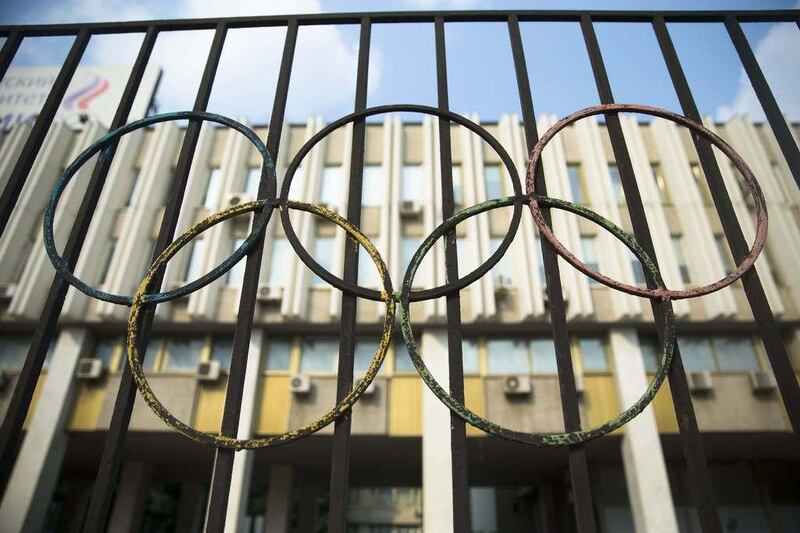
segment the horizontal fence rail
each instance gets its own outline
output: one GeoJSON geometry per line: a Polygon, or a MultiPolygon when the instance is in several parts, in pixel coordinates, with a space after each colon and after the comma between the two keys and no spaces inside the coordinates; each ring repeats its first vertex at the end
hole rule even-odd
{"type": "MultiPolygon", "coordinates": [[[[215,31],[198,88],[192,110],[197,114],[206,111],[228,32],[237,28],[286,27],[274,99],[267,109],[270,119],[265,149],[274,159],[285,140],[282,135],[299,27],[326,25],[357,25],[360,31],[346,212],[343,217],[309,207],[301,209],[332,218],[353,237],[345,241],[340,322],[329,329],[340,336],[336,397],[337,404],[347,403],[363,382],[354,385],[354,356],[356,333],[381,334],[380,326],[357,327],[358,297],[377,299],[404,317],[409,301],[420,299],[403,280],[392,280],[391,291],[357,291],[359,246],[355,239],[360,225],[371,35],[375,24],[426,23],[434,26],[437,106],[423,112],[438,116],[438,155],[440,171],[442,223],[455,215],[445,27],[460,22],[501,22],[507,27],[527,150],[532,151],[540,142],[531,88],[548,81],[530,79],[520,26],[527,22],[574,22],[580,28],[601,103],[609,106],[616,102],[594,25],[601,22],[650,24],[684,115],[697,124],[703,121],[666,24],[671,23],[717,23],[725,27],[795,181],[800,185],[800,150],[740,24],[752,22],[800,22],[800,10],[777,11],[482,11],[347,13],[21,26],[0,25],[0,36],[7,38],[0,52],[0,77],[4,76],[26,38],[45,36],[75,36],[54,84],[0,196],[0,236],[19,205],[19,198],[67,89],[93,36],[140,32],[144,37],[111,126],[112,131],[126,124],[158,35],[166,32],[207,29],[215,31]]],[[[584,441],[574,435],[581,433],[581,414],[570,346],[570,336],[558,257],[561,252],[544,237],[541,242],[548,301],[549,324],[475,324],[471,331],[550,333],[555,345],[574,520],[580,532],[598,531],[597,511],[584,441]]],[[[55,276],[38,322],[26,325],[33,338],[0,431],[0,495],[14,489],[8,484],[24,435],[23,427],[57,325],[90,324],[61,316],[69,284],[61,275],[55,276]]],[[[703,533],[723,531],[712,488],[710,473],[679,348],[676,343],[668,377],[692,499],[703,533]]],[[[83,529],[86,533],[106,530],[139,381],[128,365],[124,366],[83,529]]],[[[264,244],[263,235],[247,250],[242,289],[235,324],[231,362],[220,432],[222,438],[237,439],[264,244]]],[[[792,430],[800,434],[800,390],[784,341],[755,268],[740,277],[755,323],[734,327],[757,332],[763,341],[792,430]]],[[[464,404],[461,300],[455,226],[442,229],[446,285],[437,295],[445,297],[449,386],[436,395],[464,404]]],[[[606,106],[605,119],[636,241],[657,272],[655,248],[620,117],[606,106]]],[[[346,532],[351,444],[351,416],[345,408],[333,425],[328,526],[333,532],[346,532]]],[[[737,264],[747,259],[749,249],[709,141],[693,134],[692,138],[730,249],[737,264]]],[[[173,241],[202,124],[193,117],[186,128],[152,258],[156,262],[173,241]]],[[[451,408],[450,442],[453,530],[471,531],[466,426],[473,421],[451,408]]],[[[65,248],[64,257],[68,271],[75,268],[117,148],[116,141],[98,156],[65,248]]],[[[225,529],[236,450],[246,446],[216,447],[204,530],[218,533],[225,529]]],[[[160,326],[154,323],[155,305],[145,306],[135,331],[140,358],[155,331],[227,330],[217,325],[160,326]]],[[[264,173],[261,178],[255,210],[294,208],[264,173]]],[[[650,299],[660,341],[667,346],[672,314],[669,299],[650,299]]],[[[544,169],[539,165],[534,176],[535,191],[542,196],[541,222],[550,226],[552,203],[547,203],[544,169]]],[[[522,196],[523,176],[512,177],[518,190],[508,201],[519,213],[532,195],[522,196]]],[[[155,270],[149,293],[159,292],[165,267],[155,270]]],[[[299,325],[265,326],[265,331],[303,331],[299,325]]],[[[664,288],[656,277],[647,276],[648,289],[664,288]]],[[[18,326],[1,323],[0,332],[10,333],[18,326]]],[[[408,345],[411,326],[402,329],[408,345]]],[[[693,324],[681,325],[681,332],[692,331],[693,324]]],[[[529,447],[532,457],[539,448],[529,447]]]]}

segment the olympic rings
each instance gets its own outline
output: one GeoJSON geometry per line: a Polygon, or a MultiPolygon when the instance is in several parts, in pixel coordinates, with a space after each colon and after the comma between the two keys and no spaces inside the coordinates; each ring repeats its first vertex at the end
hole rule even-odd
{"type": "Polygon", "coordinates": [[[650,106],[637,104],[604,104],[580,110],[557,122],[544,134],[532,149],[527,170],[526,189],[529,199],[529,207],[540,233],[551,243],[558,254],[580,271],[603,284],[630,294],[650,298],[661,298],[668,297],[674,300],[690,298],[713,293],[733,283],[752,267],[756,259],[762,250],[766,241],[768,218],[766,204],[762,191],[750,168],[728,143],[702,125],[670,111],[650,106]],[[704,286],[688,290],[670,290],[664,287],[653,289],[639,287],[615,280],[592,269],[564,247],[554,234],[551,228],[544,219],[538,205],[535,193],[535,174],[543,149],[556,134],[567,126],[583,118],[604,113],[618,113],[631,112],[656,116],[680,124],[709,141],[727,156],[742,175],[752,193],[755,206],[757,223],[754,242],[748,254],[737,268],[722,279],[704,286]]]}
{"type": "MultiPolygon", "coordinates": [[[[674,315],[670,299],[664,298],[665,307],[664,342],[661,358],[656,374],[641,397],[636,402],[613,419],[591,429],[560,433],[526,433],[505,428],[479,416],[453,397],[441,387],[426,366],[419,353],[411,327],[409,308],[409,295],[415,274],[423,258],[437,240],[453,229],[459,222],[483,212],[529,200],[528,196],[519,196],[487,201],[474,205],[457,213],[435,229],[422,243],[413,256],[405,274],[399,298],[401,330],[412,361],[421,377],[431,391],[454,413],[468,423],[490,434],[508,440],[538,446],[561,446],[581,443],[599,437],[620,427],[640,413],[652,400],[664,381],[671,365],[675,341],[675,330],[674,315]]],[[[610,221],[596,213],[571,202],[540,196],[537,201],[547,207],[566,210],[597,223],[609,231],[626,245],[642,263],[646,271],[650,272],[658,286],[663,287],[663,281],[655,264],[633,237],[610,221]]]]}
{"type": "Polygon", "coordinates": [[[133,297],[128,323],[127,336],[127,361],[137,388],[147,404],[160,419],[180,433],[200,443],[222,448],[240,449],[252,449],[281,445],[318,431],[349,410],[365,391],[375,377],[384,359],[390,343],[396,304],[387,267],[373,243],[356,228],[334,212],[320,206],[296,202],[288,202],[288,207],[302,210],[322,216],[336,223],[364,248],[373,260],[383,283],[384,290],[381,299],[387,306],[382,335],[376,352],[364,376],[345,398],[331,410],[301,428],[280,434],[262,438],[241,439],[199,431],[179,420],[167,410],[154,394],[144,374],[139,353],[138,341],[139,317],[149,288],[157,271],[163,266],[184,246],[204,230],[234,216],[261,209],[265,206],[265,201],[261,200],[237,205],[211,215],[193,226],[180,236],[161,253],[149,268],[133,297]]]}
{"type": "MultiPolygon", "coordinates": [[[[289,190],[295,173],[301,162],[314,146],[333,131],[345,124],[364,119],[370,116],[393,112],[413,112],[440,117],[465,127],[478,135],[496,151],[507,169],[515,196],[522,194],[518,173],[512,159],[496,138],[479,125],[457,114],[429,106],[409,104],[400,104],[373,107],[347,115],[333,122],[321,130],[302,146],[289,165],[282,183],[279,203],[283,206],[288,200],[289,190]]],[[[411,292],[411,301],[417,301],[434,299],[464,288],[482,276],[498,263],[511,243],[520,224],[522,209],[519,204],[515,204],[508,232],[496,250],[485,262],[470,273],[459,279],[438,287],[411,292]]],[[[281,210],[280,215],[285,234],[302,262],[320,277],[336,288],[346,293],[372,300],[380,300],[380,293],[343,280],[322,267],[307,251],[299,240],[293,228],[288,212],[281,210]]]]}
{"type": "Polygon", "coordinates": [[[187,295],[207,285],[222,276],[237,262],[246,255],[263,234],[273,209],[271,200],[275,199],[277,184],[274,163],[264,144],[253,130],[237,121],[220,115],[203,112],[185,111],[155,115],[132,122],[108,133],[93,143],[76,158],[63,172],[56,182],[44,214],[43,230],[44,234],[44,247],[56,271],[71,285],[91,297],[113,303],[130,306],[132,302],[132,297],[109,293],[89,286],[73,274],[68,263],[59,253],[56,248],[53,229],[55,214],[59,199],[73,176],[90,158],[99,152],[101,158],[109,156],[122,136],[143,127],[157,123],[184,119],[215,122],[229,127],[243,134],[256,148],[262,156],[262,172],[261,179],[267,178],[267,202],[253,222],[253,229],[243,243],[226,260],[203,276],[183,286],[170,291],[146,295],[143,301],[159,303],[170,301],[187,295]]]}

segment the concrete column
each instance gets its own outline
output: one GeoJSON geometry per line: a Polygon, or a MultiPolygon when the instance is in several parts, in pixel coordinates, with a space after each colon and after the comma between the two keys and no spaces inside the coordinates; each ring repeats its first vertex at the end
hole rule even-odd
{"type": "MultiPolygon", "coordinates": [[[[453,530],[452,467],[451,456],[450,411],[427,387],[423,387],[422,446],[423,480],[423,531],[430,533],[453,530]]],[[[444,389],[449,390],[447,334],[445,330],[423,332],[421,342],[421,353],[430,371],[444,389]]]]}
{"type": "Polygon", "coordinates": [[[291,506],[291,494],[293,482],[293,470],[291,466],[285,465],[275,465],[271,467],[269,478],[264,531],[272,533],[287,533],[289,530],[289,522],[291,506]]]}
{"type": "Polygon", "coordinates": [[[143,510],[150,483],[152,465],[141,461],[126,461],[123,465],[117,488],[117,492],[107,530],[117,533],[132,533],[140,531],[142,522],[143,510]]]}
{"type": "Polygon", "coordinates": [[[0,523],[3,531],[14,532],[28,531],[37,532],[42,529],[46,512],[59,476],[68,440],[65,427],[71,408],[74,385],[73,378],[76,365],[83,349],[86,334],[85,330],[67,329],[58,336],[52,361],[24,441],[8,484],[14,489],[7,491],[0,505],[0,523]]]}
{"type": "MultiPolygon", "coordinates": [[[[252,471],[252,464],[254,451],[250,450],[237,451],[234,460],[228,502],[227,515],[225,529],[225,533],[235,533],[240,530],[244,520],[248,504],[252,471]]],[[[238,438],[248,438],[253,435],[254,423],[256,417],[258,381],[260,370],[260,360],[263,343],[263,332],[259,330],[254,330],[251,336],[243,391],[238,433],[238,438]]]]}
{"type": "MultiPolygon", "coordinates": [[[[644,411],[624,426],[624,435],[622,441],[622,456],[631,508],[637,533],[678,533],[678,528],[658,430],[652,408],[648,406],[644,411]]],[[[609,336],[615,381],[620,403],[623,408],[628,407],[638,399],[646,388],[647,380],[644,364],[636,333],[630,329],[611,330],[609,336]]]]}

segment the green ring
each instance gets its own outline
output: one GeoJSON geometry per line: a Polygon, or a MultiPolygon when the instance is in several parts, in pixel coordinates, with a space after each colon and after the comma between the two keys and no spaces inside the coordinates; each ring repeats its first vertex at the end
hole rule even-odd
{"type": "MultiPolygon", "coordinates": [[[[400,293],[400,325],[410,357],[422,379],[433,393],[455,414],[471,425],[499,438],[537,446],[562,446],[582,443],[604,435],[620,427],[634,418],[650,403],[666,378],[672,361],[675,339],[674,315],[671,301],[667,298],[661,299],[665,304],[664,344],[658,370],[642,396],[630,407],[613,419],[593,428],[571,432],[551,433],[531,433],[515,431],[496,424],[478,415],[456,400],[440,386],[428,369],[420,356],[411,327],[409,308],[409,297],[414,277],[421,261],[439,237],[453,230],[458,223],[468,218],[495,208],[510,206],[519,201],[527,201],[527,196],[491,200],[474,205],[459,212],[442,224],[424,240],[412,258],[405,275],[400,293]]],[[[642,263],[658,287],[664,287],[664,283],[656,266],[634,238],[616,225],[600,215],[577,204],[543,196],[536,196],[537,201],[545,207],[562,209],[593,221],[609,231],[626,245],[642,263]]]]}

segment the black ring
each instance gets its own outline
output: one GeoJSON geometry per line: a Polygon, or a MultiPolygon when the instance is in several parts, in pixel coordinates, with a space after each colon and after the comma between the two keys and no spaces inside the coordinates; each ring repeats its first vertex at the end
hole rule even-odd
{"type": "MultiPolygon", "coordinates": [[[[465,127],[477,134],[495,150],[508,170],[515,196],[523,195],[518,173],[512,159],[497,139],[484,128],[460,115],[433,107],[413,104],[397,104],[373,107],[347,115],[333,122],[318,132],[302,146],[289,165],[282,183],[279,205],[287,205],[289,191],[293,177],[302,160],[314,146],[333,131],[345,124],[379,114],[395,112],[413,112],[437,116],[465,127]]],[[[440,286],[411,293],[411,301],[420,301],[434,299],[461,290],[482,276],[498,263],[513,240],[519,227],[522,211],[522,205],[514,202],[514,209],[508,232],[494,253],[481,265],[465,276],[440,286]]],[[[285,235],[303,263],[326,282],[345,293],[376,301],[381,301],[381,293],[346,281],[334,275],[317,263],[300,242],[294,230],[287,210],[281,208],[280,215],[285,235]]]]}
{"type": "Polygon", "coordinates": [[[55,214],[58,202],[70,180],[89,159],[100,151],[100,158],[110,157],[120,137],[135,130],[156,123],[185,119],[214,122],[227,126],[243,134],[257,149],[262,156],[262,167],[261,180],[267,177],[266,205],[253,222],[253,229],[241,246],[219,265],[201,277],[179,288],[146,296],[144,302],[161,303],[183,297],[209,284],[223,275],[248,253],[256,242],[263,234],[271,216],[277,185],[274,163],[264,144],[253,130],[235,120],[213,113],[189,111],[182,111],[155,115],[132,122],[108,133],[93,143],[76,158],[63,172],[56,182],[44,213],[43,228],[45,249],[54,268],[69,284],[91,297],[112,303],[131,306],[133,297],[109,293],[89,286],[74,275],[69,264],[58,252],[56,248],[53,229],[55,214]]]}

